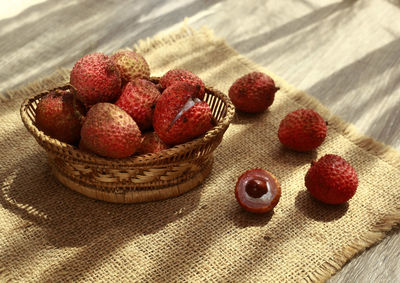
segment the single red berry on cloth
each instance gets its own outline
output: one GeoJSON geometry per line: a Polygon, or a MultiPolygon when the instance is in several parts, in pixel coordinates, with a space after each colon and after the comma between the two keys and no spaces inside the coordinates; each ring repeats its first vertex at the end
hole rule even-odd
{"type": "Polygon", "coordinates": [[[252,72],[241,77],[236,80],[232,85],[229,90],[229,96],[232,102],[237,109],[244,112],[251,113],[260,113],[266,110],[270,106],[271,106],[274,100],[276,91],[280,89],[275,86],[275,83],[272,78],[265,74],[261,72],[252,72]]]}
{"type": "Polygon", "coordinates": [[[266,170],[257,168],[258,169],[250,169],[244,172],[238,179],[235,188],[235,195],[236,199],[243,209],[250,212],[257,213],[266,213],[272,210],[278,204],[281,194],[281,188],[278,181],[274,175],[266,170]]]}
{"type": "Polygon", "coordinates": [[[184,82],[188,83],[192,85],[199,85],[200,89],[196,96],[200,99],[203,99],[205,94],[205,86],[202,80],[195,74],[187,70],[179,69],[173,69],[164,74],[160,79],[160,84],[163,89],[165,89],[177,82],[184,82]]]}
{"type": "Polygon", "coordinates": [[[305,177],[305,185],[307,189],[311,194],[314,197],[320,201],[329,204],[341,204],[346,202],[354,196],[358,186],[358,177],[354,168],[343,158],[337,155],[331,154],[327,154],[319,159],[317,162],[313,161],[312,164],[305,177]]]}
{"type": "Polygon", "coordinates": [[[316,112],[311,109],[299,109],[286,115],[280,124],[278,131],[278,137],[281,143],[292,150],[303,152],[315,149],[322,144],[326,137],[327,131],[326,121],[316,112]]]}

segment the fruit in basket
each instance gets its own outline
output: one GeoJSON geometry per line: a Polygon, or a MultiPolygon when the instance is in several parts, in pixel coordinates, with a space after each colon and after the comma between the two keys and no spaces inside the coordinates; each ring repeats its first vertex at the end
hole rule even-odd
{"type": "Polygon", "coordinates": [[[160,84],[163,89],[165,89],[177,82],[185,82],[194,85],[198,85],[200,86],[200,90],[197,95],[199,99],[203,99],[205,94],[205,86],[202,80],[195,74],[187,70],[179,69],[173,69],[164,74],[160,79],[160,84]]]}
{"type": "MultiPolygon", "coordinates": [[[[42,131],[47,135],[60,141],[72,144],[77,142],[80,137],[81,124],[79,118],[74,114],[73,100],[73,96],[70,90],[57,89],[50,92],[40,100],[36,108],[35,123],[38,129],[42,131]]],[[[84,108],[81,103],[77,102],[77,110],[84,114],[84,108]]]]}
{"type": "Polygon", "coordinates": [[[358,186],[358,178],[357,173],[353,167],[344,159],[338,155],[328,154],[322,157],[317,161],[313,161],[305,177],[305,186],[312,196],[324,203],[331,204],[338,204],[345,203],[354,196],[358,186]]]}
{"type": "Polygon", "coordinates": [[[143,139],[140,129],[130,115],[116,105],[109,103],[98,103],[89,109],[83,123],[81,131],[81,139],[82,147],[101,156],[115,158],[122,158],[130,156],[137,151],[143,139]]]}
{"type": "Polygon", "coordinates": [[[140,54],[131,50],[121,50],[114,53],[111,57],[111,59],[120,71],[121,77],[125,83],[126,82],[131,81],[138,78],[142,78],[149,79],[150,75],[150,69],[148,64],[144,57],[140,54]]]}
{"type": "Polygon", "coordinates": [[[235,195],[236,199],[243,209],[255,213],[265,213],[271,211],[279,202],[281,194],[281,188],[278,181],[274,175],[266,170],[257,168],[258,169],[250,169],[244,172],[238,179],[235,188],[235,195]]]}
{"type": "Polygon", "coordinates": [[[78,148],[82,151],[86,152],[90,152],[92,151],[88,149],[82,141],[82,139],[81,139],[78,145],[78,148]]]}
{"type": "Polygon", "coordinates": [[[174,145],[187,142],[203,134],[213,127],[214,121],[211,110],[208,104],[198,98],[198,94],[201,89],[201,85],[194,85],[184,82],[178,82],[165,89],[158,101],[154,110],[153,125],[155,131],[162,141],[169,145],[174,145]]]}
{"type": "Polygon", "coordinates": [[[260,113],[266,110],[273,102],[275,97],[275,93],[280,89],[275,86],[275,83],[272,78],[265,74],[261,72],[251,72],[237,79],[231,86],[228,93],[231,100],[234,105],[238,110],[249,113],[260,113]]]}
{"type": "Polygon", "coordinates": [[[70,83],[76,90],[76,97],[88,108],[99,102],[110,102],[115,100],[119,95],[121,91],[121,79],[119,70],[110,59],[108,56],[100,52],[89,54],[79,59],[75,64],[70,74],[70,83]]]}
{"type": "Polygon", "coordinates": [[[154,131],[150,131],[152,132],[147,132],[143,134],[143,140],[137,152],[138,153],[142,154],[149,153],[155,153],[165,149],[169,148],[158,136],[154,131]]]}
{"type": "Polygon", "coordinates": [[[311,109],[299,109],[286,115],[280,124],[278,131],[278,136],[281,143],[291,149],[302,152],[313,150],[322,144],[326,137],[327,131],[326,121],[316,112],[311,109]]]}
{"type": "Polygon", "coordinates": [[[155,85],[151,82],[147,80],[143,79],[137,79],[127,83],[124,87],[122,93],[118,99],[115,104],[127,112],[135,121],[138,125],[141,130],[146,130],[152,127],[152,121],[154,109],[157,100],[161,94],[155,85]]]}

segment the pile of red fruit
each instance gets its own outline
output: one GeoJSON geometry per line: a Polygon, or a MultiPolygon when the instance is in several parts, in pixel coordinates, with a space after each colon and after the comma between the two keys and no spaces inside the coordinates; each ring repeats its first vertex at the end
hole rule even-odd
{"type": "MultiPolygon", "coordinates": [[[[305,177],[305,186],[312,196],[321,201],[328,204],[339,204],[347,202],[355,194],[358,184],[357,173],[349,163],[340,156],[332,154],[326,154],[317,161],[313,161],[305,177]]],[[[317,149],[325,140],[327,133],[327,124],[319,114],[311,109],[299,109],[286,115],[279,125],[278,138],[285,147],[298,152],[305,152],[317,149]]],[[[248,170],[239,177],[235,189],[235,196],[240,205],[246,210],[257,213],[264,213],[272,210],[278,202],[281,195],[281,189],[278,180],[269,172],[263,169],[258,168],[248,170]]],[[[274,102],[275,93],[279,90],[272,78],[263,73],[253,72],[240,77],[234,82],[229,90],[229,96],[238,111],[252,113],[262,113],[274,102]]]]}
{"type": "MultiPolygon", "coordinates": [[[[186,70],[175,69],[169,71],[162,76],[157,84],[150,80],[150,68],[145,59],[139,54],[130,50],[117,51],[110,57],[102,53],[95,53],[84,56],[75,63],[70,75],[70,88],[51,91],[39,101],[36,111],[36,126],[46,134],[63,142],[78,145],[82,149],[105,157],[122,158],[137,154],[158,152],[171,146],[187,142],[202,135],[212,128],[215,124],[210,107],[204,100],[205,90],[204,84],[198,76],[186,70]]],[[[331,204],[339,204],[347,201],[354,195],[358,185],[357,173],[349,163],[339,156],[328,154],[312,164],[305,177],[305,184],[309,192],[320,201],[331,204]]],[[[290,113],[281,121],[278,132],[279,141],[289,149],[301,152],[316,150],[324,141],[327,134],[327,124],[318,113],[310,109],[299,109],[290,113]]],[[[266,212],[272,210],[279,201],[281,190],[278,180],[268,171],[259,168],[248,170],[240,176],[235,189],[236,198],[245,209],[254,212],[266,212]]],[[[229,89],[229,96],[238,111],[253,113],[262,113],[271,106],[278,90],[272,78],[262,72],[252,72],[237,79],[229,89]]]]}
{"type": "Polygon", "coordinates": [[[171,146],[187,142],[202,135],[215,125],[210,106],[204,101],[205,87],[201,79],[196,75],[186,70],[175,69],[169,71],[162,76],[158,84],[150,80],[150,67],[142,55],[130,50],[123,50],[117,52],[110,57],[102,53],[94,53],[84,56],[76,62],[70,74],[70,88],[65,90],[60,89],[50,92],[39,101],[36,112],[36,126],[46,134],[63,142],[78,145],[80,149],[106,157],[117,158],[124,158],[136,154],[158,152],[171,146]]]}

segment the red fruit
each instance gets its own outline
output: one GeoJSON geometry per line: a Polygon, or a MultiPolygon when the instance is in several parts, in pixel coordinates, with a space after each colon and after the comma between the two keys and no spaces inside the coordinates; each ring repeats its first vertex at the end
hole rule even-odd
{"type": "Polygon", "coordinates": [[[132,81],[139,78],[149,79],[150,75],[150,69],[148,64],[144,57],[138,53],[131,50],[120,50],[111,56],[111,59],[120,71],[121,77],[125,82],[132,81]]]}
{"type": "Polygon", "coordinates": [[[116,158],[122,158],[130,156],[137,151],[142,141],[142,135],[135,121],[123,110],[114,104],[108,103],[98,103],[90,108],[85,118],[81,131],[81,147],[102,156],[116,158]]]}
{"type": "MultiPolygon", "coordinates": [[[[56,90],[50,92],[39,101],[36,111],[35,121],[38,129],[42,131],[47,135],[60,141],[72,144],[77,142],[80,137],[81,124],[79,118],[75,115],[73,105],[73,96],[70,90],[56,90]]],[[[77,101],[77,110],[83,114],[84,110],[83,105],[77,101]]]]}
{"type": "Polygon", "coordinates": [[[153,126],[155,131],[162,141],[169,145],[174,145],[184,143],[193,139],[203,134],[213,127],[213,117],[209,105],[205,102],[197,98],[200,87],[199,85],[194,86],[185,82],[178,82],[165,89],[158,101],[155,108],[153,119],[153,126]]]}
{"type": "Polygon", "coordinates": [[[197,95],[198,98],[203,99],[205,94],[205,86],[203,82],[198,76],[191,72],[186,70],[180,69],[174,69],[169,71],[161,77],[160,82],[161,87],[165,89],[177,82],[186,82],[193,85],[198,85],[200,86],[200,90],[197,95]]]}
{"type": "Polygon", "coordinates": [[[155,153],[168,148],[168,147],[158,136],[155,132],[148,132],[143,135],[143,141],[140,146],[137,152],[141,154],[150,153],[155,153]]]}
{"type": "Polygon", "coordinates": [[[281,143],[291,149],[302,152],[312,150],[320,146],[326,137],[327,129],[326,123],[322,117],[316,112],[310,109],[300,109],[290,113],[281,121],[278,132],[278,136],[281,143]]]}
{"type": "Polygon", "coordinates": [[[260,72],[252,72],[241,77],[235,81],[232,85],[229,90],[229,96],[232,102],[237,109],[244,112],[253,113],[259,113],[265,111],[273,103],[276,91],[280,89],[276,87],[272,78],[265,74],[260,72]]]}
{"type": "Polygon", "coordinates": [[[263,169],[250,169],[245,172],[238,178],[235,189],[235,197],[239,204],[246,210],[255,213],[265,213],[270,211],[278,204],[281,194],[281,187],[276,177],[269,172],[263,169]]]}
{"type": "Polygon", "coordinates": [[[358,179],[357,174],[353,167],[348,162],[338,155],[328,154],[319,159],[317,162],[313,161],[311,167],[308,171],[305,177],[305,185],[310,193],[317,199],[328,204],[340,204],[346,202],[354,196],[358,185],[358,179]]]}
{"type": "Polygon", "coordinates": [[[139,127],[142,131],[151,128],[154,109],[157,100],[161,94],[157,88],[152,82],[142,79],[137,79],[127,83],[123,89],[122,93],[118,99],[115,104],[127,112],[135,121],[139,127]]]}
{"type": "Polygon", "coordinates": [[[113,63],[108,56],[102,53],[93,53],[83,57],[76,62],[70,74],[70,83],[77,91],[76,95],[79,100],[84,103],[87,108],[99,102],[110,102],[114,100],[119,96],[121,89],[121,77],[118,68],[113,63]]]}

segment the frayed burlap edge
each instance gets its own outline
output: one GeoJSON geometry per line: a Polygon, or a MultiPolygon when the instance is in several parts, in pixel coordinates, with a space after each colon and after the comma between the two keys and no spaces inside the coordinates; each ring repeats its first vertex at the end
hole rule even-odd
{"type": "MultiPolygon", "coordinates": [[[[222,39],[215,37],[212,30],[206,27],[195,29],[189,26],[186,20],[180,29],[166,35],[161,33],[151,38],[141,40],[132,47],[138,52],[143,53],[149,52],[169,44],[175,44],[190,37],[202,36],[211,42],[221,41],[224,49],[228,52],[235,56],[237,60],[251,69],[262,71],[271,76],[284,94],[304,108],[311,108],[318,112],[327,120],[330,127],[370,154],[379,158],[400,171],[400,153],[392,147],[365,136],[360,133],[353,125],[344,121],[339,117],[331,113],[329,109],[324,106],[316,99],[290,85],[281,78],[243,56],[231,47],[222,39]]],[[[388,214],[383,216],[381,220],[374,226],[366,234],[352,242],[342,250],[329,259],[313,272],[309,274],[303,279],[307,282],[324,282],[334,274],[347,262],[356,255],[380,241],[384,238],[387,232],[391,230],[394,226],[400,223],[400,206],[395,208],[388,214]]],[[[61,69],[48,77],[38,80],[27,85],[16,89],[7,91],[5,99],[1,97],[1,101],[9,100],[17,96],[30,96],[34,93],[38,93],[44,90],[54,88],[69,81],[69,69],[61,69]]],[[[0,269],[0,279],[7,275],[0,269]]]]}
{"type": "Polygon", "coordinates": [[[19,87],[11,90],[5,91],[5,95],[0,93],[0,102],[5,102],[17,97],[28,97],[34,94],[42,92],[49,89],[55,88],[59,86],[69,82],[69,77],[70,69],[63,68],[58,70],[52,74],[48,76],[32,82],[24,86],[19,87]]]}

